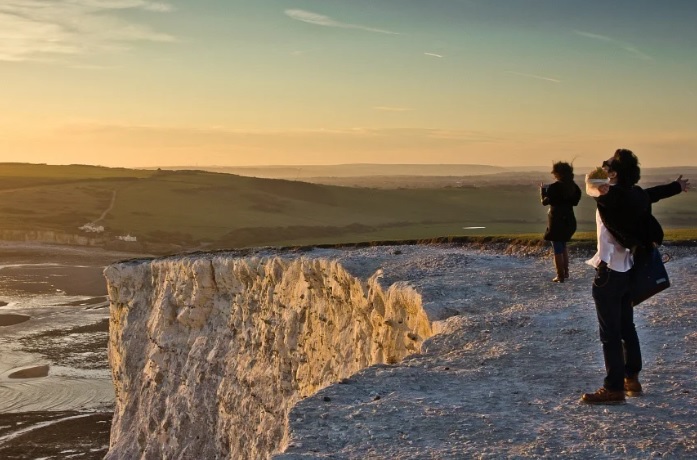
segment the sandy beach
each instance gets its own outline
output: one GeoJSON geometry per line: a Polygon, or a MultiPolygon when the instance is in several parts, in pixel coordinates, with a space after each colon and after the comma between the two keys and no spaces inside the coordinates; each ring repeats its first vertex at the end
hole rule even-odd
{"type": "Polygon", "coordinates": [[[115,261],[133,258],[135,254],[105,251],[100,249],[29,243],[0,242],[0,459],[55,458],[101,459],[108,448],[113,402],[113,390],[106,352],[108,328],[108,306],[105,283],[102,273],[104,266],[115,261]]]}

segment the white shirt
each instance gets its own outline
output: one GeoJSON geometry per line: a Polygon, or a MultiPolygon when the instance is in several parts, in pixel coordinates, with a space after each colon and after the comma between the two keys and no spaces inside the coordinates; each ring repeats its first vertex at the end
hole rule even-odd
{"type": "Polygon", "coordinates": [[[619,244],[603,223],[598,211],[596,209],[597,243],[597,251],[595,255],[585,263],[597,268],[603,260],[611,270],[619,272],[627,272],[633,267],[633,257],[630,250],[619,244]]]}

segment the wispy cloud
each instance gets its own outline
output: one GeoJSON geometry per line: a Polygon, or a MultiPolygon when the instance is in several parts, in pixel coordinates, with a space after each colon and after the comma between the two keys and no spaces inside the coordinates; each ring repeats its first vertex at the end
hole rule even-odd
{"type": "Polygon", "coordinates": [[[575,31],[576,34],[582,36],[589,38],[608,42],[612,42],[613,40],[612,38],[605,36],[597,34],[587,32],[579,31],[575,31]]]}
{"type": "Polygon", "coordinates": [[[381,29],[360,25],[340,22],[333,19],[327,16],[303,10],[295,9],[285,9],[285,14],[291,18],[303,22],[321,26],[363,30],[366,31],[385,34],[398,35],[400,33],[387,30],[381,29]]]}
{"type": "MultiPolygon", "coordinates": [[[[67,126],[44,124],[25,131],[7,129],[0,118],[0,139],[7,148],[0,150],[0,161],[17,161],[11,151],[23,151],[22,161],[55,163],[58,154],[62,163],[105,164],[112,166],[149,166],[205,164],[212,165],[297,165],[355,163],[462,163],[510,166],[545,165],[561,157],[571,158],[580,151],[601,152],[615,150],[618,138],[631,139],[632,149],[641,152],[642,167],[659,167],[695,164],[693,151],[697,150],[697,132],[687,128],[675,131],[654,130],[564,134],[537,130],[523,132],[400,128],[386,129],[364,128],[285,130],[250,130],[227,128],[223,126],[171,126],[120,124],[101,124],[94,120],[74,120],[67,126]]],[[[577,163],[592,168],[601,153],[577,158],[577,163]]]]}
{"type": "Polygon", "coordinates": [[[592,39],[606,42],[618,47],[631,54],[635,57],[639,59],[646,60],[654,60],[651,56],[641,51],[631,44],[623,42],[614,38],[598,34],[581,31],[573,31],[577,35],[592,39]]]}
{"type": "Polygon", "coordinates": [[[649,55],[643,52],[632,46],[626,45],[625,45],[621,47],[626,51],[632,54],[636,57],[643,60],[653,60],[653,58],[649,55]]]}
{"type": "Polygon", "coordinates": [[[60,56],[72,56],[109,51],[128,49],[131,43],[146,41],[153,42],[172,42],[176,39],[168,34],[158,32],[146,25],[136,23],[119,17],[116,13],[121,10],[136,9],[159,13],[173,12],[173,7],[166,3],[141,0],[1,0],[0,5],[0,61],[50,60],[60,56]]]}
{"type": "MultiPolygon", "coordinates": [[[[293,138],[302,139],[309,137],[343,138],[348,139],[368,138],[373,139],[378,138],[402,140],[406,138],[419,139],[437,139],[443,141],[474,142],[492,142],[505,140],[499,136],[480,131],[439,129],[435,128],[380,128],[358,127],[339,129],[328,129],[324,128],[288,130],[250,129],[229,128],[222,126],[202,126],[198,127],[184,126],[166,126],[122,123],[108,124],[86,120],[76,120],[58,128],[57,131],[63,134],[78,135],[113,135],[114,139],[127,137],[131,134],[137,134],[139,140],[151,135],[159,139],[170,138],[171,142],[176,143],[175,138],[180,135],[209,137],[216,137],[228,139],[244,139],[256,137],[289,139],[293,138]]],[[[408,108],[395,108],[399,110],[413,110],[408,108]]]]}
{"type": "Polygon", "coordinates": [[[444,55],[428,52],[424,52],[424,55],[429,56],[440,58],[443,58],[444,56],[444,55]]]}
{"type": "Polygon", "coordinates": [[[525,73],[518,72],[514,71],[505,71],[505,73],[519,76],[528,78],[537,79],[554,83],[559,83],[562,81],[561,80],[554,78],[525,73]]]}

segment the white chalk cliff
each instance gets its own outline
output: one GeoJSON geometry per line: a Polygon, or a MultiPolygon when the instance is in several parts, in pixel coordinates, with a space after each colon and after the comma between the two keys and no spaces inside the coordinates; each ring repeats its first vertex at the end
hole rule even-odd
{"type": "Polygon", "coordinates": [[[299,400],[372,364],[397,362],[421,349],[422,342],[433,334],[419,294],[409,285],[397,282],[387,286],[379,281],[379,270],[365,279],[352,275],[336,259],[316,257],[242,256],[235,253],[203,253],[155,259],[132,260],[110,265],[105,271],[111,305],[109,356],[116,392],[116,405],[108,459],[266,458],[285,449],[288,442],[288,413],[299,400]]]}
{"type": "Polygon", "coordinates": [[[694,248],[665,248],[674,257],[667,266],[673,286],[634,311],[645,363],[641,378],[647,396],[629,399],[625,405],[605,409],[579,404],[580,393],[597,389],[605,375],[594,307],[590,293],[594,272],[579,254],[572,258],[570,280],[562,285],[550,282],[554,270],[548,258],[510,256],[445,244],[294,252],[213,253],[118,263],[106,269],[111,299],[110,355],[117,395],[110,459],[159,459],[270,458],[277,460],[432,458],[458,460],[464,458],[694,458],[697,451],[697,321],[697,254],[694,248]]]}

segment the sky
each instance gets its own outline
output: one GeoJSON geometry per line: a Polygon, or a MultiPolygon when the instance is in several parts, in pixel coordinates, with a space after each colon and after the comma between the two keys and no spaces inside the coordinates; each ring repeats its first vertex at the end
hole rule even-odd
{"type": "Polygon", "coordinates": [[[486,164],[501,166],[547,165],[560,159],[580,165],[597,165],[617,148],[633,149],[644,167],[697,165],[697,3],[693,0],[341,0],[175,0],[0,0],[0,161],[138,167],[185,165],[208,166],[343,164],[347,163],[486,164]]]}

